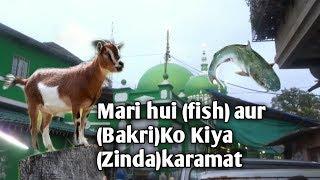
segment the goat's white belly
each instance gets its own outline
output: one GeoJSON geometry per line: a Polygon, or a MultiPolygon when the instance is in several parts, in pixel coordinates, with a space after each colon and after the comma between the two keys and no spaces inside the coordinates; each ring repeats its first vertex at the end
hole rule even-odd
{"type": "Polygon", "coordinates": [[[64,112],[71,111],[71,107],[66,104],[59,96],[58,90],[58,86],[50,87],[40,82],[39,84],[38,82],[38,88],[42,97],[44,105],[43,105],[42,109],[52,114],[62,113],[64,112]]]}

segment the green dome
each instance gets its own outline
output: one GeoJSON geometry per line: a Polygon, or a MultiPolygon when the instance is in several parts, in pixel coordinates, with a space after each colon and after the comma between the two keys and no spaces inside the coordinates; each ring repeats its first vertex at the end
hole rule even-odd
{"type": "MultiPolygon", "coordinates": [[[[153,67],[146,71],[140,79],[138,83],[137,89],[140,90],[158,90],[158,85],[162,83],[164,79],[163,80],[164,68],[164,64],[160,64],[153,67]]],[[[185,87],[185,85],[189,79],[192,75],[190,71],[183,67],[179,65],[171,63],[168,63],[167,70],[167,74],[169,75],[169,79],[168,79],[170,83],[173,87],[173,92],[177,94],[185,87]]]]}
{"type": "Polygon", "coordinates": [[[226,91],[225,89],[221,89],[219,85],[218,84],[214,84],[210,83],[210,82],[207,75],[201,75],[197,76],[194,76],[190,78],[188,82],[187,82],[185,86],[184,91],[187,96],[199,94],[201,90],[203,92],[208,89],[212,89],[218,91],[216,92],[226,93],[226,91]]]}

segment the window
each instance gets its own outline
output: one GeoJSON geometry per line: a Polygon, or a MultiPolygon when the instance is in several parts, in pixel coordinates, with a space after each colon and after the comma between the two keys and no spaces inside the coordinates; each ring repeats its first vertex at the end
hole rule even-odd
{"type": "Polygon", "coordinates": [[[4,147],[0,147],[1,151],[0,152],[0,179],[5,179],[6,177],[6,172],[7,174],[6,170],[8,167],[7,168],[8,160],[8,159],[5,153],[5,151],[3,151],[4,147]]]}
{"type": "Polygon", "coordinates": [[[314,148],[308,149],[308,156],[310,161],[320,162],[320,147],[316,147],[314,148]]]}
{"type": "Polygon", "coordinates": [[[20,56],[15,56],[13,57],[12,68],[11,73],[16,76],[18,77],[27,78],[28,74],[28,63],[26,59],[20,56]]]}

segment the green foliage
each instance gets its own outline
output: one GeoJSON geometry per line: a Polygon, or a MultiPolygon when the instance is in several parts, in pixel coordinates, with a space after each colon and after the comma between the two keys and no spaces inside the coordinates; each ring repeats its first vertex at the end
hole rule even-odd
{"type": "Polygon", "coordinates": [[[276,36],[278,28],[282,23],[288,8],[290,5],[292,6],[294,2],[293,0],[245,0],[250,9],[250,20],[252,29],[253,37],[253,41],[265,41],[274,40],[276,36]]]}
{"type": "Polygon", "coordinates": [[[313,119],[320,121],[320,97],[311,93],[301,90],[297,88],[292,88],[290,89],[286,89],[282,90],[282,93],[273,98],[272,99],[271,103],[273,108],[292,114],[297,115],[308,118],[313,119]]]}

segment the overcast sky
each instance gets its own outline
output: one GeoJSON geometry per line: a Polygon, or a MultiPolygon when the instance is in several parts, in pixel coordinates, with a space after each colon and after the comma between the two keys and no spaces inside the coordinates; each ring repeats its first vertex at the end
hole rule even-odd
{"type": "MultiPolygon", "coordinates": [[[[113,76],[114,86],[120,86],[121,79],[126,79],[130,87],[135,87],[143,73],[151,67],[164,61],[163,56],[165,49],[165,29],[170,28],[171,55],[181,59],[187,64],[200,69],[201,55],[205,43],[209,62],[215,52],[227,45],[238,43],[245,44],[251,39],[251,26],[249,20],[249,9],[244,0],[167,0],[120,0],[114,1],[100,0],[94,0],[83,2],[76,0],[57,0],[53,1],[33,0],[2,0],[0,8],[0,22],[25,34],[41,42],[53,41],[64,47],[82,59],[87,61],[94,56],[94,50],[90,45],[91,40],[99,38],[109,38],[111,34],[111,25],[114,21],[114,34],[115,40],[124,42],[125,46],[122,51],[123,60],[125,64],[125,71],[113,76]]],[[[305,90],[315,83],[308,70],[279,70],[276,65],[275,69],[281,80],[281,88],[299,87],[305,90]]],[[[226,63],[219,70],[219,77],[229,82],[259,90],[263,90],[251,78],[241,77],[233,72],[238,69],[234,64],[226,63]]],[[[229,95],[253,102],[269,104],[273,95],[257,93],[250,93],[250,91],[228,86],[229,95]]],[[[273,62],[275,54],[274,42],[251,43],[253,49],[262,55],[268,62],[273,62]]],[[[319,90],[314,92],[319,94],[319,90]]],[[[171,60],[175,63],[181,63],[171,60]]]]}

